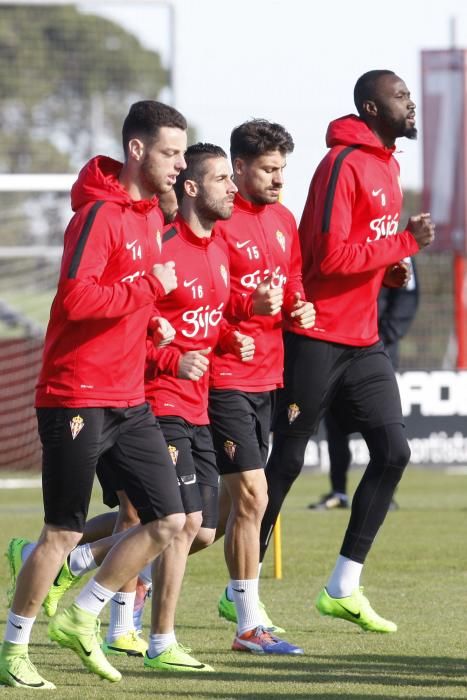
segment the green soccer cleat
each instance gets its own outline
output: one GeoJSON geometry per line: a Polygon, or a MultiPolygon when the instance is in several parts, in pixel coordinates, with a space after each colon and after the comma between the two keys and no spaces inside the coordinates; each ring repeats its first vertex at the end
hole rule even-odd
{"type": "Polygon", "coordinates": [[[384,633],[396,632],[398,628],[396,624],[379,616],[372,608],[368,600],[363,594],[363,587],[357,589],[349,596],[341,598],[332,598],[324,587],[316,599],[316,606],[319,612],[323,615],[328,615],[346,620],[355,623],[365,630],[370,631],[384,633]]]}
{"type": "Polygon", "coordinates": [[[109,662],[101,648],[97,635],[99,628],[97,617],[79,608],[75,603],[69,608],[55,617],[49,624],[48,633],[51,640],[56,642],[63,647],[73,650],[80,658],[84,666],[89,670],[104,679],[114,682],[120,681],[122,676],[109,662]]]}
{"type": "MultiPolygon", "coordinates": [[[[229,600],[227,596],[227,589],[226,587],[218,602],[218,615],[231,622],[237,623],[237,618],[235,605],[234,601],[229,600]]],[[[281,634],[286,631],[282,628],[275,625],[267,613],[264,603],[260,599],[259,604],[259,609],[261,616],[261,626],[265,628],[269,632],[276,634],[277,633],[281,634]]]]}
{"type": "Polygon", "coordinates": [[[81,577],[72,573],[70,569],[67,560],[65,562],[59,571],[42,604],[45,614],[49,617],[53,617],[56,613],[59,601],[65,593],[68,590],[80,581],[81,577]]]}
{"type": "Polygon", "coordinates": [[[28,657],[28,648],[27,644],[21,645],[4,642],[0,654],[0,686],[6,686],[18,688],[37,690],[52,690],[57,689],[55,685],[41,677],[37,670],[28,657]]]}
{"type": "Polygon", "coordinates": [[[29,540],[22,538],[14,538],[9,541],[7,552],[5,554],[8,561],[10,577],[10,586],[7,592],[8,607],[11,607],[15,591],[17,578],[22,565],[22,551],[25,545],[30,544],[29,540]]]}
{"type": "Polygon", "coordinates": [[[234,601],[229,600],[227,596],[227,588],[225,588],[218,602],[218,611],[219,617],[222,617],[228,621],[231,622],[237,623],[236,607],[234,601]]]}
{"type": "Polygon", "coordinates": [[[148,657],[147,652],[144,659],[144,667],[155,670],[159,670],[185,672],[211,672],[215,671],[212,667],[197,660],[189,654],[190,649],[180,644],[175,642],[160,654],[152,658],[148,657]]]}
{"type": "Polygon", "coordinates": [[[140,637],[138,633],[134,630],[120,636],[112,642],[105,642],[100,646],[106,655],[124,655],[132,657],[143,657],[148,649],[148,645],[146,641],[140,637]]]}

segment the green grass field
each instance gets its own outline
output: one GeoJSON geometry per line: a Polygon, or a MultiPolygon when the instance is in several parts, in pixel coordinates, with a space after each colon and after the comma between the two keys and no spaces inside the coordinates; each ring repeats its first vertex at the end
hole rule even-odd
{"type": "MultiPolygon", "coordinates": [[[[466,545],[467,475],[450,475],[442,471],[414,469],[407,473],[397,495],[401,510],[390,513],[365,566],[363,581],[366,593],[377,611],[398,623],[400,631],[389,636],[364,633],[348,622],[319,617],[312,602],[325,581],[337,554],[348,517],[348,512],[315,513],[306,509],[306,505],[328,489],[326,476],[307,474],[300,477],[286,503],[282,516],[283,580],[273,579],[272,547],[268,555],[261,584],[261,596],[272,618],[287,629],[287,638],[305,648],[305,657],[264,657],[230,652],[235,627],[217,617],[217,601],[226,579],[221,542],[190,559],[178,613],[177,638],[198,657],[214,666],[216,673],[203,675],[171,674],[143,670],[141,660],[111,657],[124,676],[121,684],[106,684],[84,670],[72,652],[48,643],[46,618],[40,614],[33,632],[31,657],[45,677],[58,685],[53,697],[67,700],[95,698],[170,698],[176,700],[205,699],[215,700],[315,698],[467,698],[466,545]]],[[[42,510],[39,490],[0,490],[0,547],[3,552],[11,536],[36,537],[41,525],[42,510]]],[[[0,620],[3,629],[6,615],[7,568],[5,559],[0,569],[0,583],[3,593],[0,620]]],[[[32,691],[0,690],[1,697],[30,697],[32,691]]],[[[92,506],[93,514],[101,511],[98,492],[92,506]]],[[[353,487],[359,475],[358,471],[350,479],[353,487]]],[[[73,599],[70,591],[64,602],[73,599]]]]}

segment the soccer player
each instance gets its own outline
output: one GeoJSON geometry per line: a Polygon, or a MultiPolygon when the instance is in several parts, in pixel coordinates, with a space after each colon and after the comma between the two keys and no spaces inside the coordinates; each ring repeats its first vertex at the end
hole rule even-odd
{"type": "MultiPolygon", "coordinates": [[[[163,236],[162,258],[175,261],[179,283],[177,288],[158,303],[158,309],[176,330],[175,341],[167,348],[157,349],[149,342],[146,372],[146,397],[159,421],[177,474],[186,516],[186,524],[155,562],[153,576],[152,628],[149,647],[144,663],[147,668],[170,671],[210,672],[212,667],[199,661],[177,642],[174,629],[176,609],[188,556],[193,540],[197,537],[205,547],[214,541],[218,515],[218,472],[207,412],[210,356],[218,341],[224,312],[230,297],[229,263],[227,249],[222,238],[211,235],[215,222],[229,219],[232,213],[236,187],[231,178],[230,168],[225,152],[218,146],[200,143],[189,147],[185,155],[187,167],[179,176],[175,187],[180,210],[172,226],[167,228],[163,236]]],[[[248,338],[240,361],[248,361],[254,354],[254,342],[248,338]]]]}
{"type": "Polygon", "coordinates": [[[233,293],[246,295],[259,285],[270,288],[267,315],[255,316],[236,325],[241,333],[255,337],[255,355],[251,362],[243,363],[235,355],[217,350],[212,359],[209,411],[218,463],[230,509],[225,529],[225,557],[231,580],[219,603],[219,614],[237,622],[237,631],[232,648],[237,651],[277,654],[301,654],[303,650],[278,638],[265,628],[272,625],[259,605],[258,587],[259,528],[268,499],[264,467],[268,449],[270,422],[271,391],[282,385],[283,357],[281,310],[296,328],[308,329],[314,322],[314,306],[305,300],[301,279],[301,257],[296,225],[292,215],[279,201],[287,155],[295,148],[291,136],[281,125],[258,119],[243,123],[232,131],[230,144],[235,183],[238,188],[232,218],[216,225],[216,232],[224,237],[229,249],[231,284],[233,293]]]}
{"type": "Polygon", "coordinates": [[[72,190],[72,206],[75,212],[65,234],[61,271],[46,336],[43,363],[37,387],[36,398],[39,431],[43,447],[43,489],[45,524],[37,544],[19,573],[0,657],[0,682],[13,687],[53,689],[54,685],[41,676],[28,658],[28,641],[39,607],[69,552],[80,540],[86,518],[98,456],[109,450],[129,497],[137,509],[141,525],[131,530],[109,553],[95,579],[89,580],[72,607],[53,619],[49,627],[49,638],[75,651],[88,669],[107,680],[118,681],[122,676],[103,655],[96,633],[98,614],[114,594],[168,545],[176,533],[184,527],[185,515],[175,474],[162,433],[144,397],[145,338],[155,312],[154,302],[177,286],[173,263],[159,264],[163,222],[155,194],[170,190],[184,165],[187,121],[176,109],[151,100],[133,104],[123,124],[124,164],[99,155],[84,166],[72,190]]]}
{"type": "Polygon", "coordinates": [[[399,182],[399,167],[394,155],[396,138],[416,138],[415,105],[403,80],[389,70],[373,70],[361,76],[355,86],[354,95],[358,116],[350,115],[332,122],[327,133],[328,152],[314,174],[299,229],[303,260],[304,285],[308,297],[316,300],[316,325],[308,329],[289,328],[285,340],[284,390],[280,394],[275,418],[273,447],[266,470],[269,492],[269,503],[261,526],[261,552],[263,557],[273,527],[285,497],[303,465],[305,449],[323,411],[330,406],[345,430],[361,432],[369,448],[370,460],[354,496],[349,523],[335,567],[317,600],[319,613],[349,620],[365,629],[380,632],[394,632],[397,626],[377,615],[360,589],[360,576],[365,559],[388,510],[395,489],[410,458],[410,452],[405,433],[398,388],[391,362],[378,336],[377,317],[377,298],[383,279],[400,277],[398,262],[417,253],[434,241],[434,226],[427,212],[411,217],[405,229],[398,233],[402,195],[399,182]]]}
{"type": "MultiPolygon", "coordinates": [[[[390,358],[393,368],[397,370],[399,363],[399,347],[400,341],[408,331],[417,311],[419,296],[419,291],[415,269],[415,262],[408,257],[401,266],[402,270],[406,265],[407,281],[401,286],[383,286],[378,297],[378,327],[379,335],[390,358]]],[[[347,474],[351,464],[351,455],[348,438],[330,411],[324,416],[329,450],[331,491],[323,496],[318,503],[308,505],[312,509],[328,511],[330,510],[350,507],[347,492],[347,474]]],[[[393,497],[389,510],[397,509],[398,505],[393,497]]],[[[400,282],[405,282],[403,277],[400,282]]]]}

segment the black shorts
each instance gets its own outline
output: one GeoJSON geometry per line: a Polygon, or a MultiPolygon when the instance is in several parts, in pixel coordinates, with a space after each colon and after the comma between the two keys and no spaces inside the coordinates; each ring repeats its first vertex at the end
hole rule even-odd
{"type": "Polygon", "coordinates": [[[221,474],[229,474],[264,468],[268,453],[271,418],[271,392],[248,393],[235,390],[211,389],[209,396],[209,414],[219,470],[221,474]]]}
{"type": "Polygon", "coordinates": [[[144,524],[171,514],[184,512],[176,477],[163,435],[149,406],[145,404],[128,408],[37,408],[37,414],[39,431],[43,449],[43,494],[46,523],[79,532],[83,531],[88,509],[97,463],[100,456],[107,452],[110,463],[129,498],[137,510],[140,520],[144,524]]]}
{"type": "Polygon", "coordinates": [[[285,356],[284,389],[277,391],[273,430],[287,435],[308,436],[316,432],[320,420],[325,411],[329,409],[344,433],[359,432],[389,424],[404,424],[398,387],[393,368],[382,342],[364,348],[331,343],[291,333],[285,333],[285,356]]]}
{"type": "Polygon", "coordinates": [[[118,507],[120,502],[118,497],[117,492],[123,490],[122,479],[117,471],[113,466],[108,452],[100,456],[96,468],[96,475],[102,489],[103,497],[103,503],[110,508],[118,507]]]}
{"type": "Polygon", "coordinates": [[[219,474],[211,433],[208,425],[200,426],[194,425],[177,416],[164,416],[159,418],[160,426],[168,446],[168,450],[176,470],[185,514],[202,511],[203,515],[202,527],[216,529],[218,520],[218,496],[219,474]]]}

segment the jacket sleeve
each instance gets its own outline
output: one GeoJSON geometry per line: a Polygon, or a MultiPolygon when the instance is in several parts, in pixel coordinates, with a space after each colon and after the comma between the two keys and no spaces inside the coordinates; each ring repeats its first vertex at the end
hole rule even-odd
{"type": "Polygon", "coordinates": [[[373,271],[397,262],[402,258],[416,254],[419,250],[416,240],[407,229],[396,235],[380,239],[376,244],[371,242],[357,243],[349,243],[348,239],[353,225],[352,215],[358,194],[355,176],[353,169],[346,160],[341,163],[337,178],[333,180],[330,170],[336,161],[328,160],[322,162],[313,179],[305,208],[300,225],[300,235],[302,246],[313,245],[313,251],[322,276],[337,277],[373,271]],[[313,234],[316,240],[310,240],[313,234]]]}
{"type": "Polygon", "coordinates": [[[303,288],[302,279],[302,259],[299,236],[295,221],[292,222],[292,233],[291,254],[288,278],[284,291],[284,300],[283,307],[286,313],[290,313],[294,304],[296,291],[300,294],[300,298],[305,300],[306,296],[303,288]]]}
{"type": "Polygon", "coordinates": [[[176,377],[178,374],[179,364],[182,353],[177,349],[170,346],[159,348],[155,347],[152,341],[152,337],[148,336],[146,342],[146,363],[145,378],[150,381],[160,374],[167,374],[176,377]]]}
{"type": "Polygon", "coordinates": [[[225,311],[225,315],[234,322],[238,322],[248,320],[253,316],[253,302],[252,298],[253,292],[247,294],[241,293],[231,292],[229,298],[225,311]]]}
{"type": "Polygon", "coordinates": [[[79,321],[89,319],[114,318],[125,316],[147,305],[153,305],[156,299],[164,296],[165,292],[157,278],[150,273],[143,274],[127,281],[119,281],[112,284],[102,284],[101,279],[111,257],[115,253],[117,232],[113,229],[108,216],[104,215],[107,207],[103,206],[96,214],[90,229],[86,231],[86,221],[83,216],[77,215],[72,221],[65,235],[63,263],[59,287],[64,312],[70,321],[79,321]]]}
{"type": "Polygon", "coordinates": [[[236,354],[233,352],[234,342],[234,333],[239,330],[237,326],[230,324],[224,317],[221,321],[219,329],[219,335],[218,339],[217,346],[222,353],[231,353],[236,354]]]}

